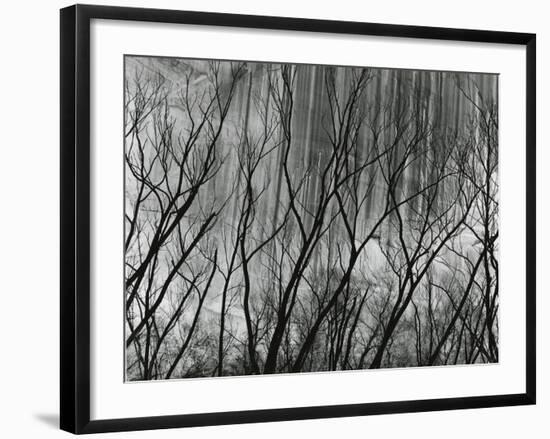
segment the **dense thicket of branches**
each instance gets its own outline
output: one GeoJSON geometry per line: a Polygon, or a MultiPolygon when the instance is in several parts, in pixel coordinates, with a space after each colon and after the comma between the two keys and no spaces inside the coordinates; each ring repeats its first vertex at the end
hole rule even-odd
{"type": "Polygon", "coordinates": [[[494,362],[498,361],[498,285],[497,78],[491,75],[374,69],[126,57],[125,68],[125,212],[126,362],[127,378],[132,380],[494,362]]]}

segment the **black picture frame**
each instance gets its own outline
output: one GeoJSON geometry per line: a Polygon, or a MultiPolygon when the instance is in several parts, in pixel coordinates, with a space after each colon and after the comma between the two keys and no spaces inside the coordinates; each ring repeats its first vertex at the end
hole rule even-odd
{"type": "Polygon", "coordinates": [[[60,342],[60,428],[77,434],[152,429],[337,417],[536,404],[536,336],[535,332],[536,242],[536,38],[534,34],[336,21],[136,8],[76,5],[62,9],[60,13],[60,63],[61,199],[60,342]],[[143,417],[135,418],[90,420],[90,161],[90,22],[94,19],[151,22],[329,33],[509,44],[525,46],[526,50],[526,187],[526,358],[525,393],[499,395],[325,406],[143,417]]]}

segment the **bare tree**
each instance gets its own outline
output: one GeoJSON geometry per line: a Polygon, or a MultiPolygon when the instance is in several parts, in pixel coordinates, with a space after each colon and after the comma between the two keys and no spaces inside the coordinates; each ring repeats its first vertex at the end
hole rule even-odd
{"type": "Polygon", "coordinates": [[[217,252],[208,236],[227,200],[209,200],[205,193],[207,185],[221,168],[224,159],[219,150],[219,140],[231,103],[236,85],[242,74],[242,64],[231,64],[228,81],[223,83],[220,63],[209,63],[208,85],[199,91],[192,87],[190,75],[185,76],[183,85],[177,92],[159,75],[152,77],[140,69],[132,82],[127,80],[126,97],[126,163],[129,182],[128,186],[131,215],[126,216],[126,271],[127,347],[133,346],[143,366],[141,371],[146,379],[150,379],[151,370],[161,350],[161,343],[167,344],[168,335],[180,322],[181,316],[195,301],[192,322],[176,350],[175,358],[166,372],[167,379],[171,376],[191,340],[204,301],[212,282],[215,265],[199,260],[197,254],[209,253],[213,261],[217,261],[217,252]],[[173,99],[182,112],[182,120],[178,121],[171,110],[173,99]]]}
{"type": "Polygon", "coordinates": [[[127,375],[131,379],[162,379],[181,377],[333,370],[487,362],[498,362],[498,170],[496,93],[487,89],[495,83],[480,75],[344,67],[178,60],[168,67],[138,59],[126,70],[125,103],[126,216],[125,225],[127,375]]]}

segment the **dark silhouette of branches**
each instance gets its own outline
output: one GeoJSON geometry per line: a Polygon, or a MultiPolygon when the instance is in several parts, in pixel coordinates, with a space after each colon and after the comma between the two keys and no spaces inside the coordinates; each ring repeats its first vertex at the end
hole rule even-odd
{"type": "Polygon", "coordinates": [[[211,62],[209,66],[209,85],[201,91],[192,90],[190,74],[186,77],[175,99],[166,81],[137,74],[133,85],[127,85],[127,101],[126,164],[131,180],[137,187],[137,197],[133,197],[132,216],[127,216],[126,256],[127,272],[126,276],[128,324],[127,347],[135,343],[138,351],[145,345],[144,374],[149,375],[151,361],[157,360],[159,345],[165,341],[168,333],[174,328],[192,292],[196,291],[199,297],[193,322],[174,362],[168,369],[167,378],[171,375],[190,341],[203,303],[212,281],[212,275],[204,285],[204,291],[199,291],[197,279],[191,276],[200,264],[194,256],[199,250],[213,254],[212,259],[217,259],[217,252],[209,249],[208,235],[212,231],[227,200],[208,201],[203,193],[223,164],[224,159],[219,150],[219,140],[233,97],[236,85],[242,76],[243,64],[231,65],[228,83],[222,83],[220,63],[211,62]],[[159,309],[166,313],[165,304],[173,300],[173,296],[182,296],[161,332],[155,336],[153,332],[159,309]],[[179,125],[169,108],[174,98],[184,112],[179,125]],[[152,343],[158,343],[149,359],[152,343]]]}
{"type": "Polygon", "coordinates": [[[494,79],[485,75],[319,66],[180,60],[163,63],[136,58],[125,73],[125,152],[126,174],[125,257],[127,377],[146,380],[190,377],[494,362],[498,361],[498,111],[494,79]]]}

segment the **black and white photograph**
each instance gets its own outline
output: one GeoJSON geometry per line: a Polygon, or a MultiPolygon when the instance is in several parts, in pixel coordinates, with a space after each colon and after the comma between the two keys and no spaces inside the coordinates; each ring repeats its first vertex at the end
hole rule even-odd
{"type": "Polygon", "coordinates": [[[550,379],[544,379],[550,358],[550,300],[543,299],[550,286],[550,233],[545,226],[550,215],[549,128],[550,27],[544,1],[464,0],[446,5],[436,0],[370,2],[219,0],[93,0],[84,4],[32,0],[5,3],[2,16],[2,165],[1,267],[2,277],[0,438],[62,439],[74,435],[105,438],[198,439],[363,439],[508,439],[549,437],[550,379]]]}
{"type": "Polygon", "coordinates": [[[312,65],[134,55],[124,55],[124,280],[125,380],[138,381],[391,368],[479,365],[499,362],[499,75],[492,73],[419,70],[361,66],[312,65]]]}

